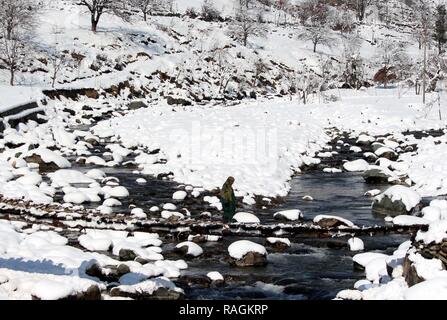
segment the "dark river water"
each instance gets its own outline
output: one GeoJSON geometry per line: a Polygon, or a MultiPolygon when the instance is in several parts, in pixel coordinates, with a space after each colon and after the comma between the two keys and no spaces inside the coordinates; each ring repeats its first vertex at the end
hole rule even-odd
{"type": "MultiPolygon", "coordinates": [[[[249,237],[249,240],[265,245],[269,253],[267,266],[256,268],[241,268],[230,266],[227,260],[227,248],[233,242],[243,238],[226,236],[222,241],[201,243],[204,253],[201,257],[187,260],[189,268],[183,271],[181,278],[177,281],[179,286],[185,288],[187,299],[333,299],[340,290],[351,288],[357,280],[364,278],[364,273],[353,268],[352,256],[356,253],[351,252],[347,246],[348,237],[326,238],[295,236],[289,249],[280,252],[266,245],[264,238],[249,237]],[[206,279],[206,274],[211,271],[218,271],[225,277],[225,285],[217,287],[210,286],[206,279]]],[[[320,170],[310,170],[293,178],[289,195],[273,207],[262,209],[255,209],[248,207],[241,207],[238,211],[251,211],[258,216],[263,224],[278,223],[273,218],[273,214],[278,211],[292,209],[300,209],[304,214],[304,221],[312,221],[315,216],[320,214],[335,215],[348,219],[360,226],[384,225],[384,216],[374,216],[371,209],[372,198],[364,196],[366,191],[373,189],[386,189],[388,185],[376,185],[366,184],[359,173],[324,173],[320,170]],[[301,198],[306,195],[312,196],[315,201],[306,201],[301,198]]],[[[181,187],[176,182],[144,176],[148,183],[143,185],[137,184],[136,179],[142,176],[132,172],[138,168],[121,166],[112,168],[97,167],[110,176],[117,177],[122,185],[130,191],[130,198],[122,200],[123,206],[114,208],[115,213],[130,213],[129,204],[141,208],[148,214],[158,217],[160,213],[149,213],[149,207],[158,206],[168,202],[175,203],[179,209],[186,207],[195,218],[203,211],[212,211],[214,220],[220,220],[220,214],[208,206],[201,198],[197,199],[188,198],[183,202],[172,201],[172,194],[181,187]]],[[[365,244],[365,250],[391,254],[400,244],[411,237],[407,234],[387,234],[361,237],[365,244]]],[[[178,242],[168,237],[164,240],[163,253],[166,259],[178,259],[183,258],[172,250],[178,242]]],[[[96,166],[75,164],[74,169],[86,172],[96,166]]],[[[104,149],[100,147],[94,154],[101,156],[104,149]]],[[[101,204],[95,204],[90,207],[94,208],[101,204]]]]}
{"type": "MultiPolygon", "coordinates": [[[[267,266],[258,268],[239,268],[230,266],[226,259],[228,247],[232,242],[243,239],[239,237],[224,237],[223,241],[200,243],[205,253],[199,258],[187,260],[189,268],[182,273],[182,278],[190,280],[188,286],[184,286],[188,299],[332,299],[341,290],[352,287],[355,282],[364,277],[364,273],[353,268],[352,257],[355,253],[351,252],[347,246],[348,237],[334,238],[308,238],[299,236],[292,239],[292,246],[284,252],[277,252],[266,244],[263,238],[250,238],[249,240],[265,245],[269,253],[267,266]],[[218,271],[226,278],[226,285],[212,289],[202,281],[210,271],[218,271]]],[[[272,218],[274,212],[290,209],[300,209],[304,214],[306,221],[310,221],[318,214],[336,215],[350,220],[356,224],[368,226],[384,224],[383,216],[374,216],[371,209],[371,198],[364,196],[365,192],[372,189],[383,189],[387,186],[366,184],[359,173],[340,173],[330,174],[317,171],[309,171],[292,179],[292,190],[282,203],[272,208],[252,210],[266,224],[278,222],[272,218]],[[306,195],[311,195],[315,201],[305,201],[301,198],[306,195]]],[[[178,184],[172,181],[145,177],[149,183],[140,186],[135,180],[142,176],[132,173],[136,168],[102,168],[108,175],[119,178],[120,184],[128,188],[131,194],[130,198],[123,201],[123,206],[114,209],[118,212],[129,212],[128,205],[133,204],[143,209],[148,213],[151,206],[169,202],[176,203],[172,198],[172,193],[178,189],[178,184]]],[[[395,234],[362,236],[366,250],[392,254],[399,244],[409,239],[409,235],[395,234]]],[[[193,214],[211,210],[200,200],[194,202],[176,204],[186,206],[193,214]]],[[[163,250],[166,259],[176,259],[183,258],[172,252],[176,243],[167,238],[163,250]]],[[[76,168],[85,171],[93,168],[80,166],[76,168]]]]}

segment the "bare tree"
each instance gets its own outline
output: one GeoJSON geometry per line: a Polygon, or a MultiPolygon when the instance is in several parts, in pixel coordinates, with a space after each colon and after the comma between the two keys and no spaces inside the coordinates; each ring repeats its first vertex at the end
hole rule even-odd
{"type": "Polygon", "coordinates": [[[255,11],[250,9],[246,9],[246,7],[238,7],[236,13],[234,20],[232,24],[229,29],[229,34],[234,37],[239,41],[245,46],[247,46],[249,37],[254,36],[258,36],[263,37],[266,35],[267,29],[265,25],[259,21],[258,16],[255,11]]]}
{"type": "MultiPolygon", "coordinates": [[[[423,103],[425,104],[426,97],[427,77],[427,48],[430,42],[430,34],[433,27],[432,20],[433,22],[433,14],[431,10],[431,4],[429,0],[419,0],[411,6],[415,19],[416,24],[415,33],[418,40],[419,45],[419,49],[423,49],[423,58],[422,83],[422,87],[423,103]]],[[[416,92],[418,92],[418,78],[416,81],[416,92]]]]}
{"type": "Polygon", "coordinates": [[[412,62],[406,51],[406,45],[392,40],[386,37],[379,45],[377,49],[376,56],[378,66],[381,68],[374,77],[374,81],[382,83],[386,87],[389,82],[395,80],[404,79],[408,74],[412,62]]]}
{"type": "Polygon", "coordinates": [[[201,8],[201,15],[203,20],[208,21],[214,21],[219,19],[221,14],[219,11],[214,5],[213,1],[209,0],[204,0],[204,1],[201,8]]]}
{"type": "Polygon", "coordinates": [[[364,20],[367,8],[374,4],[377,0],[345,0],[347,4],[350,8],[356,12],[357,18],[360,22],[364,20]]]}
{"type": "Polygon", "coordinates": [[[147,21],[147,17],[148,15],[152,15],[155,11],[159,10],[164,9],[166,5],[165,1],[159,0],[129,0],[129,4],[133,7],[136,8],[142,12],[144,21],[147,21]]]}
{"type": "Polygon", "coordinates": [[[101,18],[103,14],[107,13],[116,15],[126,20],[130,17],[129,16],[125,9],[126,9],[126,1],[120,0],[80,0],[80,5],[87,7],[91,15],[91,29],[93,32],[97,32],[97,27],[101,18]]]}
{"type": "Polygon", "coordinates": [[[268,71],[268,67],[265,62],[261,59],[258,59],[254,64],[254,70],[253,83],[252,85],[254,89],[258,84],[260,78],[264,73],[268,71]]]}
{"type": "Polygon", "coordinates": [[[35,3],[28,0],[0,0],[0,28],[4,30],[4,35],[8,41],[12,39],[12,34],[19,29],[26,30],[31,30],[35,24],[35,18],[37,13],[37,9],[34,4],[35,3]]]}
{"type": "Polygon", "coordinates": [[[215,72],[215,74],[219,76],[219,94],[224,94],[234,74],[233,64],[228,63],[231,57],[228,48],[215,44],[213,49],[211,49],[210,53],[212,57],[212,66],[215,72]]]}
{"type": "Polygon", "coordinates": [[[441,55],[444,44],[447,42],[446,34],[447,30],[446,25],[446,19],[447,13],[445,5],[438,5],[436,8],[436,18],[434,31],[433,36],[434,40],[437,42],[439,55],[440,53],[441,55]]]}
{"type": "Polygon", "coordinates": [[[8,39],[6,35],[7,31],[4,30],[2,36],[0,40],[0,60],[6,67],[9,71],[10,75],[10,85],[14,87],[15,81],[15,77],[16,73],[22,65],[27,55],[28,51],[24,35],[18,32],[12,32],[10,35],[10,39],[8,39]]]}
{"type": "Polygon", "coordinates": [[[309,15],[306,21],[304,21],[305,28],[300,30],[298,34],[298,38],[305,41],[312,41],[313,45],[313,52],[316,52],[317,47],[320,43],[330,47],[334,39],[331,35],[331,30],[329,27],[329,22],[330,12],[328,7],[323,1],[319,0],[307,0],[304,4],[310,11],[309,15]]]}
{"type": "Polygon", "coordinates": [[[359,89],[364,83],[364,64],[363,59],[360,52],[361,42],[360,36],[352,35],[347,37],[343,44],[343,50],[342,54],[340,58],[340,65],[341,69],[340,75],[343,82],[343,86],[351,88],[359,89]]]}
{"type": "Polygon", "coordinates": [[[67,65],[68,61],[67,57],[62,53],[56,52],[50,56],[50,60],[51,64],[53,70],[51,78],[52,82],[52,88],[54,88],[57,80],[57,78],[59,75],[60,71],[62,71],[66,65],[67,65]]]}

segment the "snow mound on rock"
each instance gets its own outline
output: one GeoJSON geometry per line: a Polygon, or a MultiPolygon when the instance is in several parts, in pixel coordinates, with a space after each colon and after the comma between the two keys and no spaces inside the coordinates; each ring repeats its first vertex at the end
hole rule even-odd
{"type": "Polygon", "coordinates": [[[238,212],[240,213],[236,213],[233,217],[233,219],[239,223],[256,224],[260,223],[260,222],[259,218],[254,215],[254,214],[246,212],[238,212]]]}
{"type": "Polygon", "coordinates": [[[264,246],[261,245],[247,240],[242,240],[234,242],[228,248],[229,255],[233,258],[238,259],[242,259],[247,253],[252,252],[256,252],[262,255],[267,255],[267,251],[264,246]]]}
{"type": "Polygon", "coordinates": [[[405,206],[408,212],[410,211],[419,204],[422,199],[418,192],[415,191],[408,187],[400,185],[396,185],[389,188],[384,192],[375,198],[375,201],[381,201],[384,197],[388,197],[392,202],[401,201],[405,206]]]}
{"type": "Polygon", "coordinates": [[[287,210],[278,212],[274,214],[274,217],[277,218],[281,217],[291,221],[295,221],[300,219],[303,218],[303,214],[300,210],[296,209],[292,210],[287,210]]]}

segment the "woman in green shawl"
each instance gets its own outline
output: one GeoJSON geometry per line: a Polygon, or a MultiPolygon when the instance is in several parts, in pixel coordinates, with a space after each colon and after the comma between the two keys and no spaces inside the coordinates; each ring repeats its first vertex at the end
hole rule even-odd
{"type": "Polygon", "coordinates": [[[220,198],[223,208],[224,213],[223,214],[223,218],[224,222],[230,222],[234,215],[235,215],[236,209],[236,199],[233,188],[232,187],[234,183],[235,179],[233,177],[229,177],[223,186],[220,192],[220,198]]]}

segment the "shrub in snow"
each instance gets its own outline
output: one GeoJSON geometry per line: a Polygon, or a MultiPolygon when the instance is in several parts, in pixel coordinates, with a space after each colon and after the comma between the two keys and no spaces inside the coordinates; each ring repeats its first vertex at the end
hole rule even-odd
{"type": "Polygon", "coordinates": [[[233,243],[228,247],[228,251],[230,256],[230,264],[235,265],[240,267],[257,266],[265,266],[267,263],[267,252],[264,246],[247,240],[241,240],[233,243]]]}
{"type": "Polygon", "coordinates": [[[420,202],[422,198],[417,192],[407,187],[399,185],[391,187],[384,192],[378,196],[374,198],[373,207],[373,211],[384,214],[389,214],[394,215],[405,214],[411,212],[420,202]]]}
{"type": "Polygon", "coordinates": [[[259,218],[254,215],[254,214],[246,212],[238,212],[240,213],[236,213],[233,217],[233,221],[234,220],[239,223],[253,224],[257,224],[261,222],[260,221],[259,218]]]}
{"type": "Polygon", "coordinates": [[[303,218],[303,214],[300,210],[296,209],[292,210],[287,210],[278,212],[274,214],[274,218],[279,220],[296,221],[303,218]]]}

